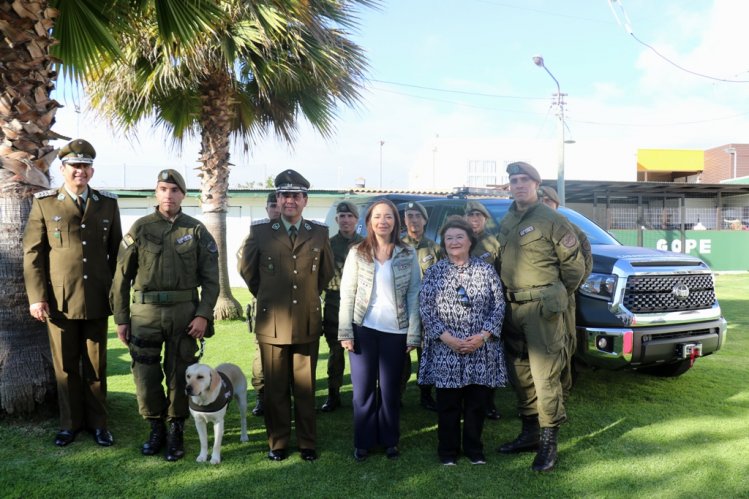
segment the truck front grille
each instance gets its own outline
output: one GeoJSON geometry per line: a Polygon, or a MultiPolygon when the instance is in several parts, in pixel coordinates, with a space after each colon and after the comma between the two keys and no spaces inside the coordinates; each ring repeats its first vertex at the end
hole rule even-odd
{"type": "Polygon", "coordinates": [[[711,274],[693,274],[691,275],[637,275],[628,277],[623,300],[624,306],[633,313],[671,312],[704,309],[709,308],[715,303],[715,297],[713,279],[711,274]]]}

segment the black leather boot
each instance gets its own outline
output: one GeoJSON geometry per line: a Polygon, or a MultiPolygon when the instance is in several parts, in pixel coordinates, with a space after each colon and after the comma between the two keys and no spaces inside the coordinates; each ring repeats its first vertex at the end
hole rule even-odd
{"type": "Polygon", "coordinates": [[[336,409],[341,406],[341,402],[339,392],[340,391],[331,389],[329,392],[327,399],[320,409],[324,412],[332,412],[336,409]]]}
{"type": "Polygon", "coordinates": [[[532,470],[541,472],[550,471],[555,467],[557,457],[557,442],[558,430],[557,426],[552,428],[541,428],[540,446],[532,465],[532,470]]]}
{"type": "Polygon", "coordinates": [[[167,448],[166,461],[176,461],[184,457],[184,441],[183,437],[184,425],[184,420],[176,418],[169,421],[169,428],[167,436],[167,448]]]}
{"type": "Polygon", "coordinates": [[[160,452],[164,444],[166,437],[166,428],[163,420],[159,418],[157,419],[149,419],[151,429],[148,440],[143,443],[141,451],[143,455],[154,455],[160,452]]]}
{"type": "Polygon", "coordinates": [[[521,432],[515,440],[501,445],[498,449],[499,453],[510,454],[535,451],[539,448],[539,435],[540,431],[538,418],[535,414],[534,416],[522,416],[522,427],[521,432]]]}
{"type": "Polygon", "coordinates": [[[256,402],[256,406],[252,410],[252,414],[259,417],[264,415],[264,404],[263,400],[264,394],[264,389],[260,389],[257,393],[256,402]]]}

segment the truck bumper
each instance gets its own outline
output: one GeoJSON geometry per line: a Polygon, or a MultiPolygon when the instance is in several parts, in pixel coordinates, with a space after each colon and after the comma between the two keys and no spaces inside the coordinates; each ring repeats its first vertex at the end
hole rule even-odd
{"type": "Polygon", "coordinates": [[[616,369],[630,367],[640,367],[681,360],[686,350],[691,351],[693,345],[698,345],[702,356],[708,355],[720,349],[725,342],[727,325],[725,318],[721,317],[712,321],[695,324],[687,324],[638,328],[577,328],[578,342],[577,355],[587,364],[608,369],[616,369]]]}

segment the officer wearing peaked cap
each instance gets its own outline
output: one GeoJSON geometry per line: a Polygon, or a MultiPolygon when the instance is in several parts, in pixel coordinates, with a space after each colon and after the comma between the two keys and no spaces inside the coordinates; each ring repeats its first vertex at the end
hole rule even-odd
{"type": "Polygon", "coordinates": [[[359,216],[358,208],[353,202],[343,200],[336,207],[336,219],[339,229],[338,233],[329,239],[334,259],[334,274],[325,291],[325,303],[323,317],[323,330],[329,349],[327,369],[328,381],[328,397],[320,409],[324,412],[331,412],[341,405],[340,394],[345,366],[345,358],[344,351],[338,339],[338,335],[340,299],[340,286],[343,268],[350,247],[362,241],[362,236],[356,232],[359,216]]]}
{"type": "Polygon", "coordinates": [[[276,177],[275,182],[281,218],[252,225],[249,237],[243,243],[239,265],[240,273],[257,301],[255,328],[260,347],[265,383],[263,396],[265,408],[264,414],[269,446],[268,458],[275,461],[284,460],[288,455],[292,419],[290,386],[293,392],[297,442],[303,460],[316,460],[315,373],[322,322],[320,295],[333,275],[334,262],[326,225],[302,218],[307,202],[309,182],[295,170],[285,170],[276,177]]]}
{"type": "Polygon", "coordinates": [[[584,274],[585,265],[579,242],[574,230],[566,218],[539,201],[538,194],[540,179],[537,170],[527,163],[519,162],[507,165],[513,202],[500,224],[499,241],[501,248],[501,279],[505,287],[509,315],[503,327],[507,365],[518,402],[518,410],[522,419],[522,430],[516,439],[501,446],[498,451],[505,453],[538,451],[531,467],[536,471],[551,471],[557,462],[557,438],[559,426],[566,420],[561,374],[567,361],[567,337],[564,320],[570,296],[575,292],[584,274]]]}
{"type": "Polygon", "coordinates": [[[111,293],[111,301],[119,339],[128,346],[132,361],[131,370],[133,374],[140,414],[152,426],[148,439],[141,447],[142,455],[155,455],[166,445],[166,460],[175,462],[184,456],[184,420],[189,414],[185,377],[186,368],[197,361],[198,341],[209,334],[219,290],[218,273],[218,250],[214,239],[202,223],[182,212],[181,205],[185,197],[185,181],[180,173],[171,168],[159,172],[156,178],[155,196],[158,204],[154,212],[135,221],[123,240],[118,254],[116,271],[111,293]]]}
{"type": "Polygon", "coordinates": [[[96,190],[88,185],[94,173],[93,163],[96,153],[92,145],[83,139],[76,139],[65,145],[58,153],[64,186],[35,194],[24,235],[24,277],[32,316],[41,321],[46,321],[57,384],[61,428],[55,439],[55,445],[64,446],[72,442],[81,430],[91,431],[97,444],[104,446],[113,445],[113,439],[107,428],[106,393],[106,354],[108,317],[111,313],[107,295],[112,279],[118,246],[122,238],[119,210],[115,194],[96,190]]]}

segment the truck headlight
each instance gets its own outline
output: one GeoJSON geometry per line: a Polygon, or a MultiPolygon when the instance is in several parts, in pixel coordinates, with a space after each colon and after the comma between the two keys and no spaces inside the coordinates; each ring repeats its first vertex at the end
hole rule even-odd
{"type": "Polygon", "coordinates": [[[603,274],[597,274],[593,273],[588,277],[586,281],[581,284],[579,291],[582,294],[594,298],[608,301],[612,300],[616,290],[617,278],[615,275],[603,274]]]}

